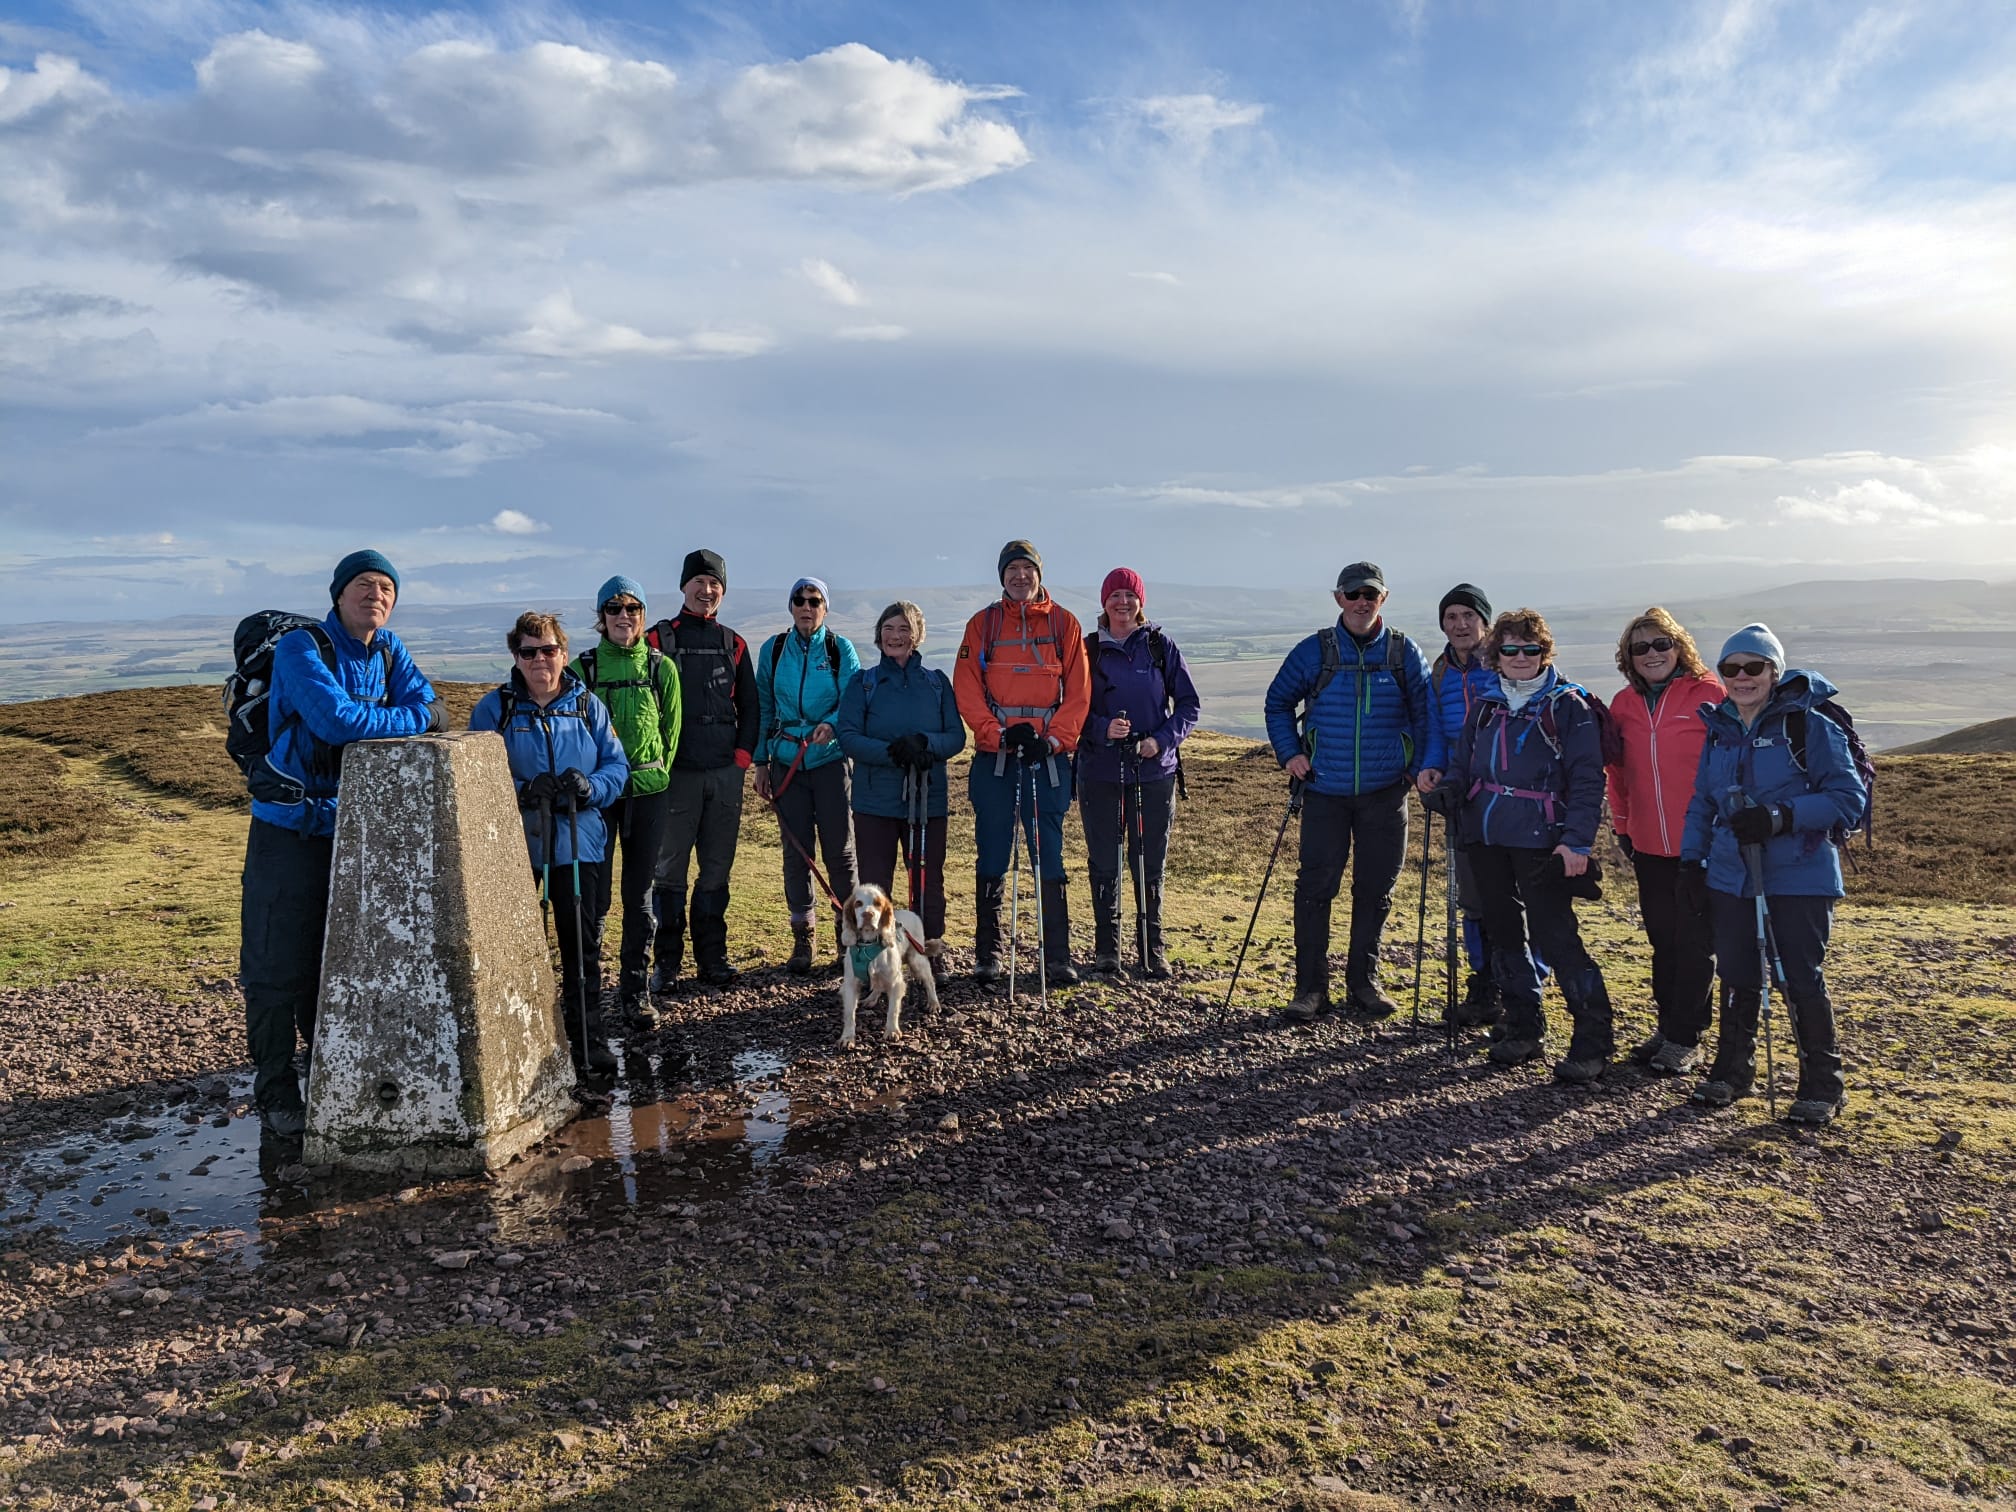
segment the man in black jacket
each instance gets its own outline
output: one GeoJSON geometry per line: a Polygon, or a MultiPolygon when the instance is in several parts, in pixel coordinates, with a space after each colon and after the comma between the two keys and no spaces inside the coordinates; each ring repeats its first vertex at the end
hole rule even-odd
{"type": "Polygon", "coordinates": [[[683,958],[689,863],[698,850],[698,876],[692,891],[690,923],[695,964],[700,981],[716,985],[732,982],[738,974],[728,959],[726,914],[730,900],[729,881],[739,835],[745,773],[751,766],[759,734],[758,698],[753,667],[743,638],[714,619],[727,590],[725,560],[715,551],[700,549],[687,554],[682,571],[683,608],[677,616],[651,627],[649,641],[675,660],[680,675],[683,718],[680,742],[671,766],[663,844],[654,880],[653,900],[656,923],[654,992],[671,991],[683,958]]]}

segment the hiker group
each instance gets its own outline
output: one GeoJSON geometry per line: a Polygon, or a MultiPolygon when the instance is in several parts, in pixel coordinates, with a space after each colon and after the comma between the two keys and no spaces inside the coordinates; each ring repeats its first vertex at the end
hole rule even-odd
{"type": "MultiPolygon", "coordinates": [[[[1202,704],[1178,645],[1146,612],[1147,584],[1125,566],[1106,575],[1092,633],[1048,593],[1036,547],[1017,539],[998,553],[999,596],[967,621],[950,678],[923,663],[926,621],[915,603],[893,602],[875,619],[871,662],[829,626],[826,583],[801,576],[787,594],[791,626],[754,648],[717,618],[729,588],[725,559],[706,549],[684,558],[679,611],[654,623],[640,581],[617,574],[594,597],[596,644],[576,654],[558,615],[526,611],[507,632],[510,678],[479,701],[469,726],[503,736],[517,788],[533,876],[555,924],[570,1045],[581,1073],[604,1078],[618,1069],[603,1011],[602,937],[614,892],[623,908],[614,1008],[625,1031],[652,1031],[687,962],[705,985],[735,981],[727,921],[746,779],[778,820],[794,975],[812,972],[821,949],[818,925],[861,880],[894,893],[899,862],[933,955],[943,961],[949,762],[974,742],[967,778],[976,852],[973,976],[988,985],[1014,972],[1026,865],[1041,985],[1075,983],[1064,816],[1078,804],[1091,892],[1094,971],[1171,975],[1161,903],[1185,742],[1202,704]]],[[[1460,583],[1440,601],[1442,649],[1433,659],[1384,617],[1384,573],[1361,561],[1338,574],[1336,620],[1292,649],[1264,696],[1268,742],[1290,781],[1289,813],[1302,815],[1293,905],[1295,989],[1283,1019],[1308,1023],[1334,1008],[1374,1021],[1399,1009],[1381,982],[1381,943],[1408,845],[1410,793],[1446,827],[1447,1029],[1488,1028],[1492,1063],[1515,1066],[1545,1053],[1544,986],[1555,979],[1573,1025],[1556,1076],[1593,1082],[1614,1057],[1612,1000],[1576,924],[1575,901],[1600,895],[1595,847],[1607,796],[1616,842],[1632,865],[1652,955],[1658,1030],[1634,1055],[1656,1073],[1696,1069],[1721,979],[1721,1032],[1695,1100],[1722,1107],[1751,1092],[1760,1015],[1777,989],[1801,1050],[1794,1120],[1825,1123],[1844,1105],[1841,1063],[1823,969],[1834,900],[1843,893],[1837,848],[1866,812],[1872,769],[1824,678],[1788,665],[1783,645],[1760,623],[1731,635],[1711,671],[1680,624],[1656,607],[1626,625],[1616,655],[1626,685],[1608,704],[1558,671],[1546,619],[1529,608],[1496,615],[1480,589],[1460,583]],[[1342,995],[1331,994],[1331,911],[1348,864],[1352,881],[1342,995]],[[1469,973],[1460,997],[1453,984],[1458,917],[1469,973]]],[[[252,788],[241,966],[259,1110],[272,1132],[297,1135],[304,1124],[295,1035],[311,1046],[342,749],[353,740],[419,735],[441,727],[435,692],[387,625],[400,578],[383,554],[359,550],[337,564],[323,621],[267,611],[241,623],[226,692],[231,748],[252,788]]],[[[1427,835],[1416,961],[1425,949],[1427,835]]]]}

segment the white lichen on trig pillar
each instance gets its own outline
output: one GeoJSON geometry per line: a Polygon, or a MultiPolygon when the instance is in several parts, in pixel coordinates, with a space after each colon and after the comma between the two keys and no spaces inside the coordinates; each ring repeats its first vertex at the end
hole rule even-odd
{"type": "Polygon", "coordinates": [[[574,1116],[574,1077],[556,1001],[542,921],[503,741],[492,731],[352,744],[344,759],[303,1155],[308,1164],[448,1175],[500,1166],[574,1116]]]}

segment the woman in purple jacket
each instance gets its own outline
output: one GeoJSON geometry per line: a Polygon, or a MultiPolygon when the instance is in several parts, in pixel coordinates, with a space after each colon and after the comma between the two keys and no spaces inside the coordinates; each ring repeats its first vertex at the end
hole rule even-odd
{"type": "Polygon", "coordinates": [[[1150,977],[1166,978],[1171,972],[1163,941],[1161,911],[1164,873],[1178,780],[1178,746],[1196,726],[1202,704],[1178,647],[1145,614],[1145,586],[1140,574],[1123,566],[1109,573],[1102,586],[1098,630],[1086,637],[1092,701],[1078,750],[1077,777],[1095,919],[1095,970],[1109,974],[1119,972],[1123,836],[1128,877],[1140,876],[1136,926],[1141,970],[1150,977]]]}

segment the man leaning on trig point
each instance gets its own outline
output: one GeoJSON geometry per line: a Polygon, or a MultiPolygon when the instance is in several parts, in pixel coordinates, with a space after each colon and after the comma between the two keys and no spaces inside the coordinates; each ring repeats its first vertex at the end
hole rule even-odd
{"type": "Polygon", "coordinates": [[[1334,596],[1340,611],[1336,624],[1302,641],[1291,651],[1266,692],[1267,736],[1282,767],[1306,788],[1294,906],[1296,992],[1284,1015],[1289,1022],[1308,1022],[1329,1009],[1330,910],[1352,850],[1356,848],[1346,974],[1348,1008],[1367,1019],[1384,1019],[1399,1006],[1378,985],[1378,948],[1407,845],[1407,795],[1426,749],[1428,697],[1426,658],[1409,638],[1385,625],[1380,611],[1388,594],[1381,570],[1370,562],[1356,562],[1340,571],[1334,596]]]}
{"type": "Polygon", "coordinates": [[[1048,983],[1068,984],[1077,981],[1069,951],[1069,914],[1062,852],[1064,815],[1072,802],[1075,776],[1072,758],[1090,705],[1090,682],[1081,624],[1043,589],[1040,556],[1029,542],[1018,540],[1003,546],[997,565],[1003,596],[968,621],[955,665],[954,686],[959,712],[976,737],[968,785],[976,826],[976,978],[988,984],[1005,976],[1001,940],[1001,912],[1013,848],[1025,842],[1015,831],[1016,798],[1035,811],[1023,821],[1038,850],[1045,970],[1048,983]]]}

